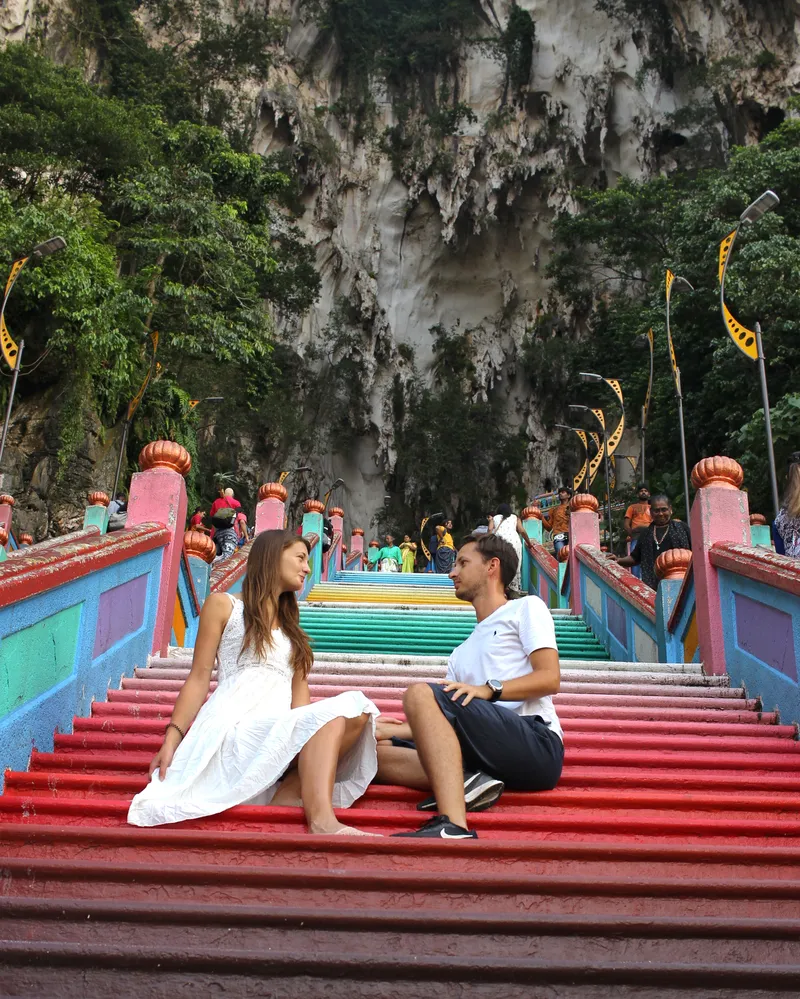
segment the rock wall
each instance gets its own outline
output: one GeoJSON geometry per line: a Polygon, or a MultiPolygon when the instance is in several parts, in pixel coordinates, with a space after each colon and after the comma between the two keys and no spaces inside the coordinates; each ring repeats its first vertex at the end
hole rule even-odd
{"type": "MultiPolygon", "coordinates": [[[[339,500],[364,527],[379,515],[396,453],[389,395],[394,380],[430,379],[433,325],[471,329],[476,369],[474,396],[500,393],[511,425],[524,425],[530,443],[523,486],[530,496],[559,477],[559,438],[549,435],[541,404],[519,369],[522,340],[546,311],[557,310],[545,274],[551,252],[550,223],[556,212],[574,210],[573,190],[579,185],[613,185],[621,177],[639,178],[680,167],[684,148],[703,139],[696,128],[676,128],[672,115],[691,104],[706,104],[713,116],[710,155],[722,155],[732,142],[753,142],[782,118],[785,102],[799,84],[798,4],[789,0],[666,0],[675,67],[666,73],[647,70],[650,63],[664,61],[663,40],[640,15],[625,17],[623,11],[658,7],[659,0],[519,0],[535,24],[536,35],[530,76],[513,97],[507,94],[503,65],[480,46],[469,46],[449,83],[475,115],[452,135],[434,141],[421,127],[414,153],[398,164],[381,148],[380,136],[399,121],[392,99],[378,80],[372,88],[377,108],[372,140],[357,141],[331,110],[343,87],[335,43],[288,0],[276,0],[269,13],[287,18],[286,39],[266,80],[252,83],[258,112],[255,150],[267,154],[289,149],[297,154],[304,182],[302,229],[315,248],[323,285],[319,303],[299,322],[278,321],[281,336],[301,353],[321,335],[338,300],[345,299],[358,314],[363,332],[363,392],[368,396],[372,431],[347,453],[285,455],[313,466],[315,482],[342,476],[348,485],[339,500]],[[726,72],[700,83],[697,68],[728,65],[726,72]]],[[[2,11],[2,26],[14,41],[31,28],[30,0],[15,0],[2,11]]],[[[512,5],[506,0],[481,0],[487,36],[506,26],[512,5]]],[[[257,468],[259,441],[241,440],[243,460],[257,468]]],[[[586,333],[565,317],[553,335],[579,337],[586,333]]],[[[95,455],[91,429],[83,453],[95,455]]],[[[62,521],[51,515],[48,530],[62,521]]],[[[109,461],[101,447],[96,458],[109,461]]]]}

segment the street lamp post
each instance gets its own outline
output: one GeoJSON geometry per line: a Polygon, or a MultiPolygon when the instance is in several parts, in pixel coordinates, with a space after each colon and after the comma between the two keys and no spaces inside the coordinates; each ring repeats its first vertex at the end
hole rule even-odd
{"type": "Polygon", "coordinates": [[[580,485],[584,484],[584,491],[589,491],[588,473],[589,461],[588,439],[585,430],[567,425],[555,424],[555,428],[563,430],[567,430],[575,433],[581,442],[584,453],[584,461],[582,467],[573,480],[573,491],[577,491],[580,485]]]}
{"type": "Polygon", "coordinates": [[[719,265],[720,301],[723,320],[727,331],[736,345],[749,358],[757,362],[764,410],[768,460],[774,515],[778,514],[780,507],[771,423],[771,419],[765,363],[760,322],[756,322],[754,332],[742,326],[729,311],[724,298],[724,286],[727,269],[734,244],[740,228],[745,223],[753,223],[780,204],[780,199],[773,191],[767,190],[746,208],[740,217],[735,228],[720,244],[719,265]]]}
{"type": "Polygon", "coordinates": [[[575,411],[583,411],[591,413],[600,425],[602,430],[605,467],[607,511],[609,548],[613,551],[612,520],[611,493],[610,484],[609,455],[608,456],[609,442],[606,426],[605,418],[602,410],[576,404],[570,404],[569,409],[575,411]]]}
{"type": "Polygon", "coordinates": [[[6,361],[13,372],[11,386],[7,403],[0,443],[0,465],[3,457],[10,422],[10,418],[20,370],[25,342],[21,338],[18,345],[13,341],[6,327],[4,315],[6,305],[18,276],[31,257],[38,259],[57,253],[66,247],[66,240],[60,236],[54,236],[35,246],[28,255],[14,261],[5,289],[4,297],[0,311],[0,346],[6,361]]]}
{"type": "Polygon", "coordinates": [[[671,333],[670,314],[671,295],[673,290],[694,290],[692,285],[685,278],[675,275],[671,270],[667,269],[666,274],[666,323],[668,347],[675,391],[678,407],[679,428],[681,448],[682,472],[686,517],[688,522],[690,511],[690,501],[688,469],[686,447],[683,401],[680,370],[678,366],[671,333]]]}
{"type": "Polygon", "coordinates": [[[646,455],[645,444],[646,430],[652,393],[654,370],[654,335],[651,327],[646,334],[642,334],[634,340],[634,347],[644,347],[646,343],[649,348],[649,374],[648,385],[644,404],[642,408],[640,426],[641,449],[640,454],[640,481],[646,481],[646,470],[645,459],[646,455]]]}

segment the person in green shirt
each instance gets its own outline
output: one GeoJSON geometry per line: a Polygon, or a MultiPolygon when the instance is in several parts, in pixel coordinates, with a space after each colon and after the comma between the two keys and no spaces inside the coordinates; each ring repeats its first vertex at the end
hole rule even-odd
{"type": "Polygon", "coordinates": [[[402,564],[402,553],[399,547],[395,543],[393,535],[387,534],[385,538],[386,544],[379,550],[377,558],[379,569],[383,572],[400,572],[402,564]]]}

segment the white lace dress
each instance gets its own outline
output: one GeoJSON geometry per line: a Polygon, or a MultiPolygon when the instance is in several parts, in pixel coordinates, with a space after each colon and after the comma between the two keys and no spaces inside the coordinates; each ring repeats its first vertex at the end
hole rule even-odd
{"type": "Polygon", "coordinates": [[[259,659],[249,649],[241,653],[244,625],[242,601],[231,597],[233,607],[218,648],[218,686],[199,712],[184,740],[179,745],[163,783],[156,772],[147,787],[133,798],[127,820],[136,826],[152,826],[215,814],[238,804],[268,804],[277,789],[277,782],[309,739],[326,723],[338,717],[355,718],[366,712],[373,716],[357,743],[339,762],[333,797],[334,807],[347,808],[362,795],[378,771],[374,721],[380,712],[361,692],[347,692],[292,710],[291,643],[282,631],[273,631],[273,646],[265,659],[259,659]]]}

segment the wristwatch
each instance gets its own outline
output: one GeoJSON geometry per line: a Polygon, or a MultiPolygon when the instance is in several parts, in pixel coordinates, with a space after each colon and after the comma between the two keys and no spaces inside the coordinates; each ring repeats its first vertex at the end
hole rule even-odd
{"type": "Polygon", "coordinates": [[[503,690],[503,686],[502,682],[490,678],[485,682],[492,692],[490,700],[492,702],[499,700],[502,696],[503,690]]]}

